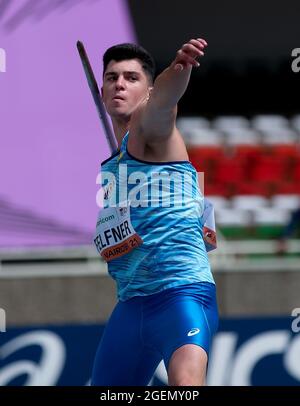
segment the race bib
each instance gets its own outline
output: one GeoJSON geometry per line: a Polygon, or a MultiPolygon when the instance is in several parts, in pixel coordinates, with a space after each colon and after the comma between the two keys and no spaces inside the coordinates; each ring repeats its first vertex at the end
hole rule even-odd
{"type": "Polygon", "coordinates": [[[102,208],[99,213],[97,221],[95,237],[94,238],[94,242],[98,251],[105,261],[108,262],[130,252],[137,247],[142,244],[143,241],[133,228],[130,217],[130,205],[123,207],[114,207],[102,208]]]}

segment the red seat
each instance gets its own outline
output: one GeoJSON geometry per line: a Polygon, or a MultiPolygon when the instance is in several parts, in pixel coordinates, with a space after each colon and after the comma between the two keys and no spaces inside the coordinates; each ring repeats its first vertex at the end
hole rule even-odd
{"type": "Polygon", "coordinates": [[[241,158],[239,159],[248,160],[252,160],[256,159],[261,155],[263,150],[261,146],[259,145],[236,145],[234,149],[235,151],[235,156],[241,158]]]}
{"type": "Polygon", "coordinates": [[[272,196],[277,193],[278,188],[276,183],[272,184],[266,184],[262,182],[252,182],[247,181],[237,185],[237,190],[236,194],[239,195],[260,195],[265,197],[269,197],[272,196]]]}
{"type": "Polygon", "coordinates": [[[230,197],[235,195],[252,194],[268,197],[278,194],[289,194],[300,193],[300,152],[295,145],[280,145],[262,146],[258,145],[250,146],[238,146],[232,148],[224,149],[218,146],[200,146],[190,147],[189,152],[189,158],[194,165],[198,172],[204,172],[205,195],[216,195],[230,197]]]}
{"type": "Polygon", "coordinates": [[[261,156],[253,167],[252,172],[251,179],[260,182],[278,182],[283,179],[286,175],[284,162],[281,160],[276,158],[265,156],[261,156]]]}
{"type": "Polygon", "coordinates": [[[222,148],[218,146],[189,146],[187,149],[190,157],[193,156],[194,158],[202,160],[203,159],[221,159],[224,153],[222,148]]]}
{"type": "Polygon", "coordinates": [[[200,168],[203,170],[206,167],[214,165],[223,157],[223,152],[222,148],[218,147],[200,147],[198,146],[194,147],[195,146],[188,148],[188,152],[189,158],[190,160],[197,170],[200,168]]]}
{"type": "Polygon", "coordinates": [[[216,184],[204,182],[204,195],[207,196],[211,195],[220,196],[228,196],[228,192],[226,187],[225,186],[225,185],[220,184],[216,184]]]}
{"type": "Polygon", "coordinates": [[[210,183],[215,181],[215,177],[216,169],[223,157],[223,152],[222,148],[218,147],[198,147],[189,148],[188,152],[190,161],[194,166],[198,172],[205,172],[205,177],[210,183]]]}
{"type": "Polygon", "coordinates": [[[272,151],[273,154],[280,159],[286,160],[287,159],[295,159],[300,158],[300,151],[299,147],[293,144],[291,145],[279,144],[281,145],[274,145],[271,147],[272,151]]]}
{"type": "Polygon", "coordinates": [[[278,194],[300,194],[300,182],[281,182],[278,186],[278,194]]]}
{"type": "Polygon", "coordinates": [[[221,160],[217,166],[216,181],[220,183],[235,183],[242,182],[245,177],[245,169],[246,169],[244,161],[237,157],[226,157],[221,160]]]}
{"type": "Polygon", "coordinates": [[[300,184],[300,159],[295,166],[294,173],[293,172],[293,177],[295,182],[300,184]]]}

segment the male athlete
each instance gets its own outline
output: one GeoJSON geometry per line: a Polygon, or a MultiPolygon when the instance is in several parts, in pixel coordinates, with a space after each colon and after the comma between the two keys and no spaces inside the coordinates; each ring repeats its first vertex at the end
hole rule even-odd
{"type": "Polygon", "coordinates": [[[203,56],[207,44],[205,39],[192,39],[181,47],[172,63],[154,80],[154,60],[142,47],[131,44],[121,44],[108,48],[103,57],[103,81],[102,96],[106,109],[112,120],[113,128],[118,144],[118,151],[102,164],[103,208],[99,213],[94,241],[101,256],[107,261],[109,274],[116,280],[119,300],[107,324],[95,358],[91,385],[147,385],[160,361],[164,360],[168,374],[168,384],[172,386],[193,385],[204,385],[211,340],[217,328],[218,318],[215,284],[212,276],[203,238],[203,226],[201,219],[204,207],[204,198],[198,186],[196,170],[189,161],[187,151],[182,137],[176,126],[177,104],[188,86],[192,68],[199,66],[198,58],[203,56]],[[164,183],[164,177],[181,181],[164,183]]]}

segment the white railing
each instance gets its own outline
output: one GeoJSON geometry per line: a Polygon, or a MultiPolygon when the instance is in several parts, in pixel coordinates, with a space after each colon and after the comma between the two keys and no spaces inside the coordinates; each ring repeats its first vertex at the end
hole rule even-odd
{"type": "MultiPolygon", "coordinates": [[[[91,244],[87,246],[69,247],[59,247],[28,249],[10,249],[0,250],[0,278],[35,277],[68,276],[80,276],[105,275],[107,270],[106,264],[97,253],[95,249],[91,244]]],[[[278,248],[278,242],[273,240],[263,240],[231,241],[225,240],[219,232],[218,235],[218,248],[209,254],[212,269],[216,272],[231,271],[300,271],[300,257],[278,256],[277,252],[278,248]]],[[[300,254],[300,240],[288,240],[286,252],[289,254],[300,254]]]]}

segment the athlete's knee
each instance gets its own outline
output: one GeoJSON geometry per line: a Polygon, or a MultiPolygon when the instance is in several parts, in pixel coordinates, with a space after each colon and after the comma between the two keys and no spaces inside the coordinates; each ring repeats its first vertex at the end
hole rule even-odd
{"type": "Polygon", "coordinates": [[[199,377],[199,375],[192,374],[181,372],[181,373],[173,375],[174,376],[169,376],[168,381],[168,385],[171,386],[204,386],[205,384],[205,380],[202,373],[199,377]]]}
{"type": "Polygon", "coordinates": [[[189,345],[184,345],[176,350],[172,355],[169,365],[168,370],[168,381],[169,385],[174,386],[200,386],[205,385],[205,381],[207,362],[207,355],[203,348],[199,347],[201,346],[187,344],[189,345]]]}

